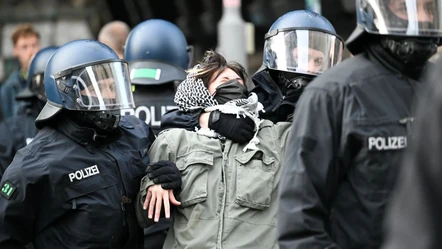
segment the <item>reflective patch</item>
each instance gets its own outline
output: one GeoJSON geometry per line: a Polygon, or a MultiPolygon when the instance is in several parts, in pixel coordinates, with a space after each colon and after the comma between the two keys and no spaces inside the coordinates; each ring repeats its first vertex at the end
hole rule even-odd
{"type": "Polygon", "coordinates": [[[368,144],[369,150],[375,150],[379,151],[386,150],[398,150],[407,148],[407,137],[405,136],[393,136],[389,137],[369,137],[368,140],[368,144]]]}
{"type": "Polygon", "coordinates": [[[93,166],[88,167],[68,174],[70,182],[73,182],[75,178],[78,181],[91,176],[99,174],[100,172],[97,165],[93,165],[93,166]]]}
{"type": "Polygon", "coordinates": [[[2,186],[0,190],[0,194],[4,197],[9,200],[15,191],[17,189],[8,181],[6,181],[2,186]]]}

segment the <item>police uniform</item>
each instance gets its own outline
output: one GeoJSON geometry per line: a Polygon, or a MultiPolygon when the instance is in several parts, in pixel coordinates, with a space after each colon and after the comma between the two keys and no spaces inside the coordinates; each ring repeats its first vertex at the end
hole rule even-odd
{"type": "Polygon", "coordinates": [[[323,74],[308,85],[298,103],[288,144],[285,161],[285,172],[280,184],[279,239],[281,248],[379,248],[383,235],[382,225],[385,208],[398,171],[400,157],[406,147],[414,119],[411,110],[412,103],[418,92],[419,82],[402,74],[400,70],[394,70],[381,59],[387,57],[386,52],[369,50],[343,62],[323,74]]]}
{"type": "Polygon", "coordinates": [[[153,140],[152,132],[145,123],[133,116],[122,117],[119,128],[105,138],[98,138],[92,129],[78,127],[71,121],[62,116],[57,126],[47,126],[42,129],[30,144],[18,152],[12,163],[7,169],[1,181],[0,212],[0,248],[21,248],[32,240],[36,248],[126,248],[131,249],[143,247],[143,231],[137,224],[134,213],[133,201],[139,189],[141,179],[149,162],[147,151],[153,140]],[[93,142],[93,138],[101,143],[93,142]]]}
{"type": "Polygon", "coordinates": [[[128,115],[126,114],[134,115],[147,123],[152,129],[155,135],[158,135],[161,125],[161,117],[167,112],[171,110],[176,109],[174,102],[174,97],[175,93],[174,90],[173,83],[169,82],[164,84],[158,85],[137,85],[136,90],[133,94],[134,100],[136,107],[135,109],[125,109],[121,111],[123,115],[128,115]]]}

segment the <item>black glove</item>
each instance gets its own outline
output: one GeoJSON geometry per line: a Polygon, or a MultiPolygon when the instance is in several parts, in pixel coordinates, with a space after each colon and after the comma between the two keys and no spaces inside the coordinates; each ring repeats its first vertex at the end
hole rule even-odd
{"type": "Polygon", "coordinates": [[[215,131],[221,135],[237,143],[243,144],[249,142],[253,138],[255,125],[252,119],[248,117],[244,117],[240,115],[238,119],[236,114],[224,114],[219,111],[211,111],[209,118],[209,128],[215,131]]]}
{"type": "Polygon", "coordinates": [[[162,189],[180,190],[182,183],[181,173],[174,162],[168,161],[158,161],[158,162],[147,165],[147,176],[156,184],[161,184],[162,189]]]}

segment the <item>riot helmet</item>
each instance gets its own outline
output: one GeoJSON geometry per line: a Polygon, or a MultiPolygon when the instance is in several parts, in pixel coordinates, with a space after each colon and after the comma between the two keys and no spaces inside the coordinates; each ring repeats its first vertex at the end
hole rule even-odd
{"type": "Polygon", "coordinates": [[[368,35],[379,35],[381,38],[381,44],[386,50],[405,63],[421,64],[426,62],[433,54],[437,52],[437,46],[440,45],[442,34],[442,0],[356,0],[357,26],[355,30],[346,42],[347,46],[351,53],[356,54],[363,52],[368,35]]]}
{"type": "Polygon", "coordinates": [[[328,20],[322,16],[314,12],[306,10],[299,10],[289,12],[278,18],[273,24],[265,35],[264,54],[264,59],[263,63],[268,69],[292,73],[315,76],[323,72],[341,61],[343,48],[343,40],[337,34],[334,28],[328,20]]]}
{"type": "Polygon", "coordinates": [[[42,49],[38,52],[31,58],[30,63],[28,69],[27,87],[17,95],[17,100],[24,100],[32,98],[38,98],[41,102],[46,102],[46,97],[44,85],[44,73],[46,65],[52,55],[58,48],[57,46],[51,46],[42,49]]]}
{"type": "Polygon", "coordinates": [[[174,24],[168,21],[159,19],[151,19],[142,22],[132,29],[126,41],[124,52],[124,59],[129,62],[130,74],[130,78],[133,85],[157,85],[172,82],[180,82],[186,78],[186,74],[185,70],[189,68],[191,64],[191,58],[193,54],[192,46],[188,46],[186,39],[182,31],[174,24]]]}
{"type": "Polygon", "coordinates": [[[42,127],[44,123],[49,121],[63,110],[69,111],[76,118],[83,119],[78,121],[100,131],[109,131],[115,129],[118,125],[120,118],[120,109],[129,108],[133,108],[134,104],[129,77],[127,62],[118,58],[118,55],[109,47],[104,44],[94,40],[75,40],[60,47],[52,56],[49,60],[46,67],[44,77],[44,82],[47,99],[46,104],[35,121],[38,128],[42,127]]]}
{"type": "Polygon", "coordinates": [[[293,105],[296,103],[304,88],[318,75],[341,61],[344,46],[342,38],[338,36],[332,24],[324,17],[314,12],[306,10],[295,10],[287,13],[278,18],[272,25],[265,36],[263,63],[263,68],[269,69],[256,72],[254,76],[254,82],[265,88],[272,87],[273,83],[269,81],[275,82],[279,89],[267,90],[268,91],[279,91],[286,104],[293,105]],[[269,77],[265,76],[266,70],[270,74],[269,77]]]}

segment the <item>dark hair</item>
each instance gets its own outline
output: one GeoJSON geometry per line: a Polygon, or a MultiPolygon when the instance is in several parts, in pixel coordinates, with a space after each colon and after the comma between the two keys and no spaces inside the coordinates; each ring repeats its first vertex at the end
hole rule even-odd
{"type": "Polygon", "coordinates": [[[32,24],[28,23],[24,23],[17,26],[11,36],[11,40],[12,40],[14,47],[20,38],[25,37],[34,36],[38,38],[36,39],[40,39],[40,35],[34,28],[32,24]]]}
{"type": "Polygon", "coordinates": [[[225,58],[220,54],[212,50],[209,50],[205,52],[203,59],[200,63],[199,61],[200,67],[196,69],[189,69],[188,72],[193,73],[196,78],[200,78],[204,83],[207,87],[210,80],[215,74],[215,78],[219,76],[224,70],[228,68],[232,70],[242,79],[245,85],[247,79],[247,75],[246,71],[243,66],[236,62],[230,61],[232,62],[227,62],[225,58]]]}

